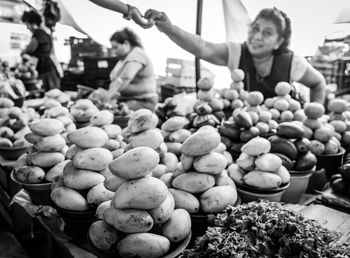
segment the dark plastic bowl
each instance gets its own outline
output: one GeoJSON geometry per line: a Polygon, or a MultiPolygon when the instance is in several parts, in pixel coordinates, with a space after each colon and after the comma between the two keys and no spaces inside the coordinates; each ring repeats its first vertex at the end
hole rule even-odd
{"type": "Polygon", "coordinates": [[[316,155],[317,161],[316,169],[319,169],[324,168],[326,172],[326,176],[328,179],[334,174],[338,173],[338,169],[340,168],[343,163],[343,159],[345,152],[345,148],[341,147],[338,153],[334,154],[316,155]]]}
{"type": "Polygon", "coordinates": [[[289,203],[299,203],[304,194],[305,193],[309,183],[310,178],[316,170],[314,166],[314,168],[309,170],[303,171],[290,171],[290,185],[283,194],[281,200],[281,201],[289,203]]]}
{"type": "Polygon", "coordinates": [[[22,154],[26,153],[28,146],[22,146],[20,147],[0,147],[0,153],[4,159],[9,160],[17,160],[22,154]]]}
{"type": "Polygon", "coordinates": [[[127,127],[128,123],[130,117],[128,116],[114,116],[114,119],[113,124],[119,125],[122,129],[123,128],[127,127]]]}
{"type": "Polygon", "coordinates": [[[51,187],[52,183],[50,182],[46,182],[34,184],[26,183],[20,181],[15,177],[14,172],[15,171],[12,171],[10,176],[13,181],[20,185],[25,189],[26,189],[28,193],[31,198],[33,204],[38,205],[52,205],[52,202],[50,197],[51,191],[51,187]]]}
{"type": "Polygon", "coordinates": [[[282,195],[290,185],[289,183],[285,184],[280,187],[272,189],[263,189],[241,184],[236,184],[238,194],[239,194],[242,199],[242,202],[245,203],[262,199],[274,202],[280,202],[281,200],[282,195]]]}
{"type": "Polygon", "coordinates": [[[83,211],[75,211],[64,209],[59,207],[55,204],[53,204],[53,206],[57,211],[57,212],[61,218],[62,218],[65,223],[64,232],[68,235],[74,238],[78,238],[86,236],[87,233],[90,226],[96,218],[95,213],[96,215],[96,209],[91,209],[93,208],[83,211]]]}

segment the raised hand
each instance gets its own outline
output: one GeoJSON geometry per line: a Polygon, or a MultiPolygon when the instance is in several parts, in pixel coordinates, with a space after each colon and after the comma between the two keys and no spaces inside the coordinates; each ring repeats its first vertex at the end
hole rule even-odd
{"type": "Polygon", "coordinates": [[[168,30],[172,24],[167,15],[163,12],[158,11],[156,10],[150,9],[145,12],[144,18],[150,21],[153,21],[159,30],[163,32],[164,31],[168,30]]]}
{"type": "Polygon", "coordinates": [[[142,15],[138,8],[131,6],[131,17],[134,22],[143,28],[148,29],[146,28],[150,28],[154,25],[154,21],[149,19],[145,19],[142,15]]]}

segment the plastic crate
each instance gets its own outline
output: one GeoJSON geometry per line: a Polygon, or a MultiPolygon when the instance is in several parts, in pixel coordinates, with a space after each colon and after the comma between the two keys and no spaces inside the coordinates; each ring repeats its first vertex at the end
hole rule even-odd
{"type": "Polygon", "coordinates": [[[325,78],[328,84],[336,83],[337,87],[337,91],[341,91],[350,88],[350,58],[343,58],[345,59],[340,59],[332,61],[316,60],[311,60],[311,64],[312,64],[314,68],[321,72],[325,78]]]}
{"type": "Polygon", "coordinates": [[[95,78],[109,79],[109,74],[116,64],[118,60],[116,57],[87,57],[87,56],[83,58],[84,66],[84,77],[87,78],[92,78],[97,79],[95,78]]]}
{"type": "MultiPolygon", "coordinates": [[[[165,84],[173,85],[178,87],[182,87],[195,88],[196,86],[195,69],[195,65],[194,61],[185,60],[181,59],[173,58],[167,58],[166,75],[165,79],[165,84]]],[[[201,65],[200,73],[201,71],[201,77],[215,78],[215,76],[210,70],[201,65]]]]}
{"type": "Polygon", "coordinates": [[[165,99],[169,97],[171,97],[177,94],[184,92],[188,93],[195,92],[196,90],[196,88],[182,87],[177,87],[173,85],[167,84],[163,84],[165,85],[161,85],[161,102],[164,102],[165,99]]]}

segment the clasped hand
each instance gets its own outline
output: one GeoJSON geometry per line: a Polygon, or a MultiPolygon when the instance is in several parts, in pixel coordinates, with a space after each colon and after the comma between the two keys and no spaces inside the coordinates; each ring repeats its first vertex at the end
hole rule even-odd
{"type": "Polygon", "coordinates": [[[134,22],[143,28],[146,28],[144,29],[150,28],[154,25],[154,21],[150,19],[145,19],[144,17],[138,9],[138,8],[132,6],[131,9],[131,16],[134,22]]]}

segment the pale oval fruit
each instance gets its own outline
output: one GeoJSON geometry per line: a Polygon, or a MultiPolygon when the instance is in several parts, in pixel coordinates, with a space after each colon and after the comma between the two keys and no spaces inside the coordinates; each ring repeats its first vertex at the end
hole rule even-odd
{"type": "Polygon", "coordinates": [[[175,209],[171,216],[162,226],[162,235],[168,238],[171,242],[176,243],[181,241],[187,237],[191,230],[191,218],[189,213],[184,209],[175,209]]]}
{"type": "Polygon", "coordinates": [[[82,148],[87,148],[100,147],[102,146],[106,143],[109,138],[107,133],[102,129],[98,127],[92,126],[90,127],[84,127],[71,132],[67,134],[67,137],[70,142],[82,148]]]}
{"type": "Polygon", "coordinates": [[[89,237],[93,245],[98,249],[104,251],[108,253],[110,252],[113,253],[116,245],[121,238],[120,233],[114,228],[109,225],[103,220],[100,220],[93,222],[89,228],[89,237]]]}
{"type": "Polygon", "coordinates": [[[289,102],[287,100],[280,98],[276,100],[273,106],[273,107],[279,111],[282,111],[280,112],[287,110],[288,110],[289,106],[289,102]]]}
{"type": "Polygon", "coordinates": [[[112,123],[114,120],[114,116],[112,112],[108,110],[101,110],[97,112],[90,118],[90,123],[94,126],[101,126],[109,124],[113,124],[112,123]]]}
{"type": "Polygon", "coordinates": [[[236,202],[238,197],[236,188],[230,185],[224,185],[222,186],[215,186],[207,190],[200,196],[200,200],[201,208],[205,213],[217,213],[222,211],[229,205],[234,205],[236,202]]]}
{"type": "Polygon", "coordinates": [[[263,94],[259,91],[251,91],[250,93],[249,91],[246,101],[252,106],[256,106],[262,104],[264,100],[264,98],[263,94]]]}
{"type": "Polygon", "coordinates": [[[311,102],[304,105],[304,111],[306,116],[311,119],[315,119],[319,118],[325,114],[325,109],[323,105],[317,102],[311,102]]]}
{"type": "Polygon", "coordinates": [[[135,233],[133,234],[129,234],[118,243],[118,250],[119,254],[123,257],[143,257],[152,258],[161,257],[169,251],[170,245],[170,241],[166,237],[159,235],[151,233],[135,233]]]}
{"type": "Polygon", "coordinates": [[[64,131],[64,124],[60,121],[56,119],[46,118],[42,119],[41,119],[35,122],[29,123],[28,125],[32,132],[38,135],[43,136],[52,136],[60,133],[64,131]]]}
{"type": "Polygon", "coordinates": [[[157,207],[166,199],[168,191],[167,187],[164,182],[159,179],[152,177],[144,177],[139,179],[130,180],[124,183],[118,188],[114,197],[112,201],[113,207],[123,209],[125,208],[146,209],[152,209],[157,207]]]}
{"type": "Polygon", "coordinates": [[[136,233],[147,232],[152,228],[153,224],[153,219],[148,211],[139,209],[117,209],[113,207],[108,207],[104,212],[103,216],[105,221],[119,231],[130,234],[131,233],[136,233]]]}
{"type": "Polygon", "coordinates": [[[184,143],[182,144],[180,149],[182,153],[183,154],[187,156],[198,156],[203,155],[208,153],[216,147],[220,143],[221,139],[221,137],[219,133],[213,130],[199,130],[186,139],[184,143]]]}
{"type": "Polygon", "coordinates": [[[113,174],[122,178],[127,179],[133,179],[140,178],[151,172],[158,164],[160,160],[159,155],[156,151],[151,148],[147,147],[137,147],[124,153],[110,163],[108,167],[113,174]]]}
{"type": "Polygon", "coordinates": [[[272,153],[265,153],[255,159],[254,163],[257,169],[261,170],[262,171],[273,172],[277,172],[280,168],[282,165],[282,161],[280,157],[272,153]]]}
{"type": "Polygon", "coordinates": [[[347,109],[347,104],[346,100],[338,98],[337,99],[333,99],[329,101],[328,106],[328,110],[335,113],[340,114],[346,111],[347,109]]]}
{"type": "Polygon", "coordinates": [[[231,76],[232,80],[236,82],[243,81],[245,76],[244,71],[240,69],[235,69],[231,71],[231,76]]]}
{"type": "Polygon", "coordinates": [[[74,211],[84,211],[89,209],[89,207],[86,199],[77,191],[64,186],[60,186],[51,191],[51,195],[50,193],[51,198],[56,205],[61,208],[74,211]]]}
{"type": "Polygon", "coordinates": [[[291,85],[287,82],[282,82],[284,81],[277,83],[277,85],[276,85],[274,90],[277,95],[279,96],[283,96],[288,95],[291,91],[291,85]]]}
{"type": "Polygon", "coordinates": [[[167,197],[159,206],[153,209],[149,210],[149,212],[153,219],[155,225],[156,224],[161,224],[167,221],[172,215],[174,211],[175,207],[175,201],[173,195],[169,192],[168,191],[167,197]]]}

